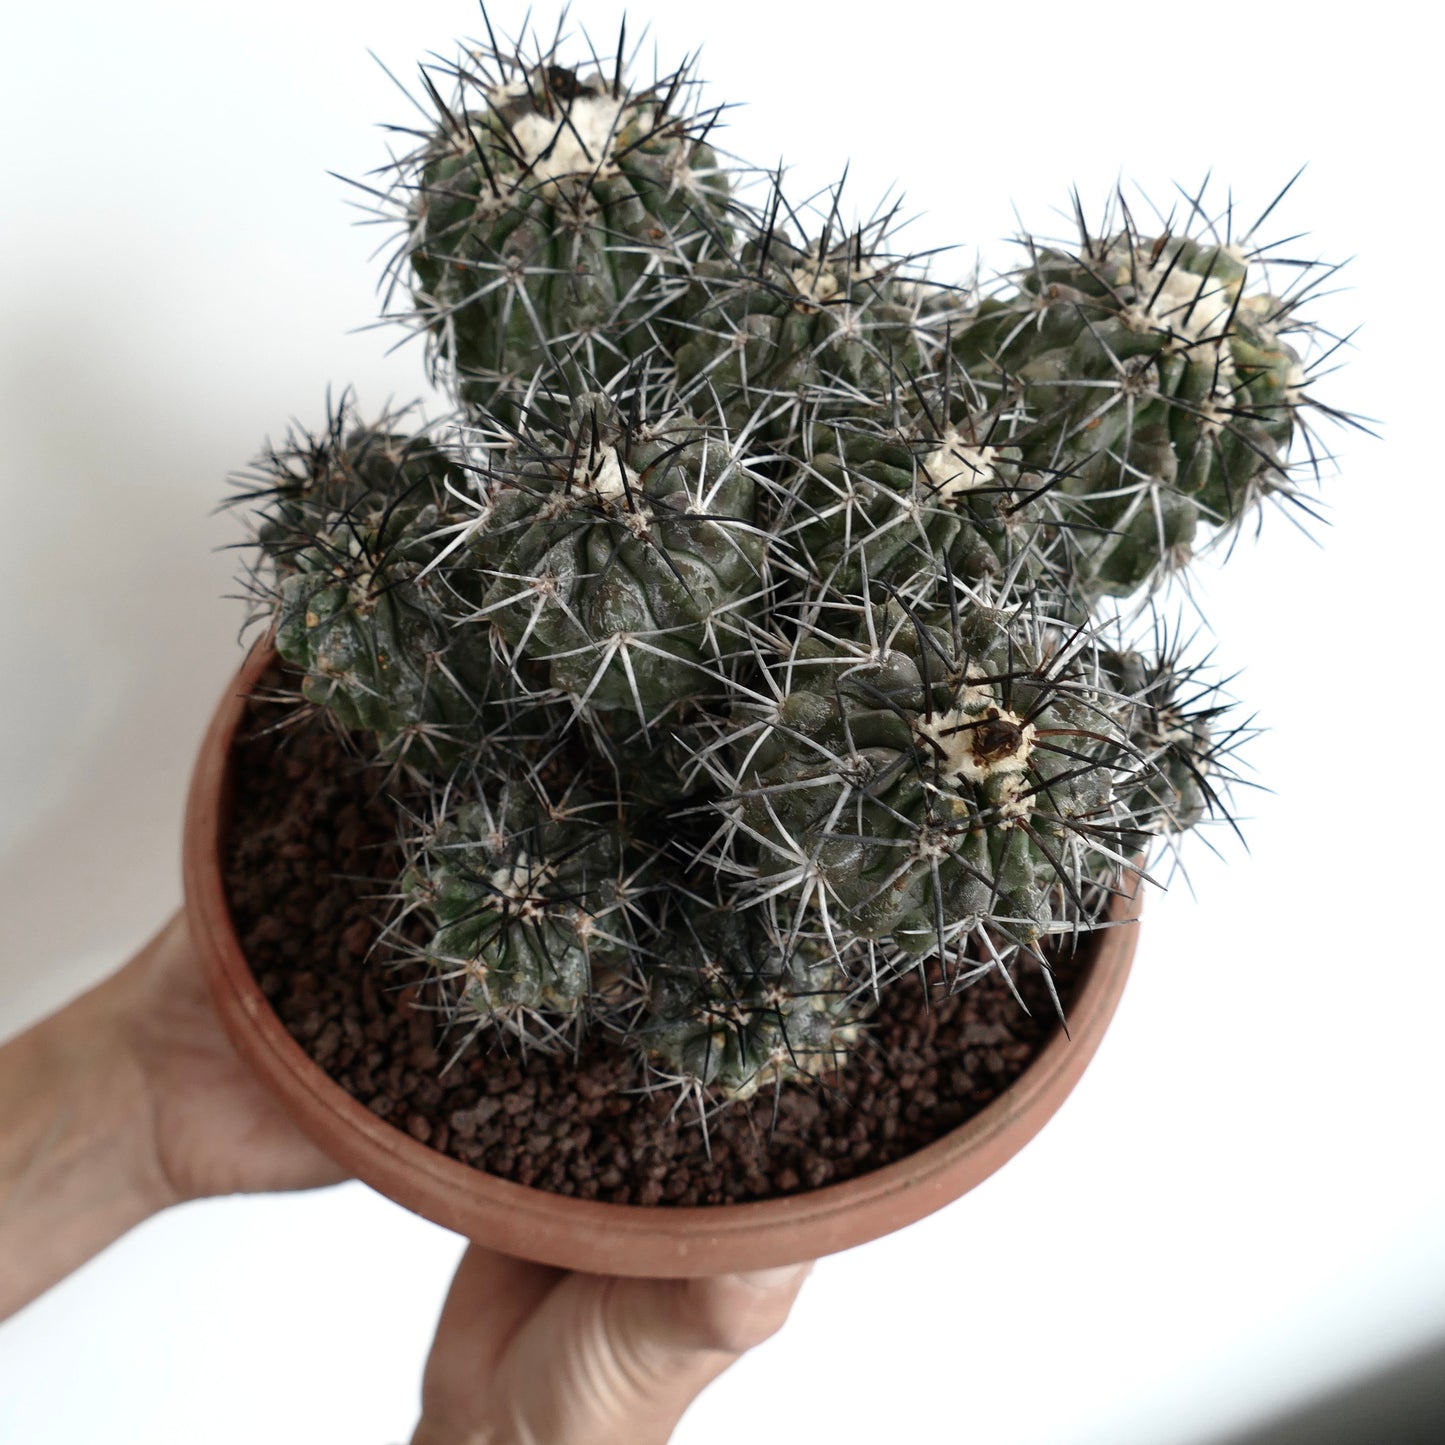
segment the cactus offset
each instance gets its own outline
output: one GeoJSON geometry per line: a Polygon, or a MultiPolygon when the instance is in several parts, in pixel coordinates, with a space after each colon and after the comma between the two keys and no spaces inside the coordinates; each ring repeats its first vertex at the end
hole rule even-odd
{"type": "Polygon", "coordinates": [[[452,627],[450,619],[465,596],[466,578],[440,576],[431,568],[439,549],[436,533],[456,518],[455,492],[464,476],[457,460],[422,435],[402,435],[389,417],[372,427],[354,426],[344,403],[321,438],[293,436],[284,448],[268,452],[245,477],[249,496],[266,498],[258,529],[259,544],[273,566],[274,584],[259,584],[265,604],[274,611],[277,650],[303,674],[306,699],[331,711],[342,726],[375,733],[384,754],[423,766],[446,767],[463,760],[485,735],[484,712],[495,687],[484,638],[452,627]]]}
{"type": "Polygon", "coordinates": [[[399,163],[393,185],[409,224],[403,258],[421,322],[430,333],[436,369],[453,384],[463,402],[509,419],[532,381],[575,386],[603,380],[650,347],[650,327],[679,300],[689,264],[728,244],[728,183],[705,139],[713,119],[676,112],[694,86],[684,69],[639,92],[627,88],[620,67],[609,76],[586,76],[551,61],[475,52],[448,76],[454,94],[445,101],[425,69],[422,76],[437,109],[439,123],[417,152],[399,163]]]}
{"type": "Polygon", "coordinates": [[[1249,231],[1236,242],[1140,231],[1125,208],[1123,229],[1104,238],[1093,236],[1079,212],[1080,244],[1076,253],[1030,244],[1031,261],[1011,277],[1012,289],[959,318],[949,335],[952,359],[995,404],[1012,406],[1022,418],[1011,436],[1027,465],[1054,479],[1055,510],[1070,546],[1069,575],[1084,597],[1125,596],[1190,560],[1200,526],[1222,529],[1236,523],[1264,496],[1293,493],[1284,459],[1308,402],[1306,369],[1288,337],[1306,329],[1296,318],[1297,301],[1250,289],[1252,276],[1268,275],[1268,256],[1254,256],[1249,231]]]}
{"type": "Polygon", "coordinates": [[[762,589],[762,546],[753,526],[755,479],[725,440],[688,416],[672,413],[655,420],[620,415],[617,403],[606,394],[582,394],[565,426],[537,434],[529,429],[490,454],[479,488],[481,512],[467,535],[466,575],[484,579],[478,618],[486,618],[513,657],[544,666],[549,684],[600,710],[632,709],[645,727],[701,692],[725,694],[727,664],[762,589]]]}

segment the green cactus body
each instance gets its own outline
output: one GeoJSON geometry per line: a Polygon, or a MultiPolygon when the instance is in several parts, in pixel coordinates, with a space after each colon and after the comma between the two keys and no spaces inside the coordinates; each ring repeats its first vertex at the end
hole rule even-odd
{"type": "Polygon", "coordinates": [[[584,388],[603,382],[648,347],[650,323],[670,306],[685,284],[679,266],[727,242],[728,183],[694,121],[669,115],[657,89],[633,95],[614,84],[548,63],[503,84],[485,87],[462,73],[458,95],[426,148],[410,162],[406,180],[414,293],[445,371],[453,375],[462,400],[510,422],[517,416],[516,399],[539,374],[555,389],[584,388]]]}
{"type": "Polygon", "coordinates": [[[873,636],[807,641],[786,666],[793,684],[760,739],[749,732],[738,745],[748,760],[736,783],[744,824],[761,843],[762,886],[791,873],[817,877],[813,904],[843,930],[893,943],[906,952],[946,951],[959,936],[985,926],[1002,938],[1031,948],[1044,936],[1072,924],[1068,911],[1083,879],[1102,872],[1118,841],[1113,777],[1129,764],[1129,746],[1116,721],[1117,703],[1103,688],[1088,686],[1080,658],[1064,664],[1018,632],[1005,614],[977,606],[960,619],[960,631],[914,622],[893,609],[874,618],[873,636]]]}
{"type": "Polygon", "coordinates": [[[827,1076],[843,1065],[877,991],[911,969],[960,987],[992,969],[1047,962],[1049,942],[1096,925],[1125,872],[1198,823],[1227,816],[1231,752],[1249,729],[1229,726],[1218,694],[1161,624],[1156,586],[1265,497],[1294,499],[1288,449],[1308,429],[1305,354],[1319,354],[1296,308],[1313,285],[1305,266],[1283,300],[1252,284],[1269,251],[1191,196],[1199,237],[1142,237],[1126,210],[1071,252],[1025,239],[1032,262],[980,303],[891,250],[892,210],[854,228],[841,214],[841,188],[794,205],[777,177],[713,151],[685,70],[635,91],[624,82],[627,46],[581,73],[535,39],[463,48],[444,99],[423,68],[433,117],[373,197],[378,217],[404,228],[390,270],[450,407],[449,426],[354,425],[344,404],[321,438],[293,440],[245,475],[239,499],[259,505],[250,593],[308,702],[375,741],[397,791],[405,868],[385,935],[427,978],[460,1043],[505,1032],[541,1049],[560,1047],[583,1031],[632,1051],[642,1085],[684,1089],[701,1107],[827,1076]]]}
{"type": "Polygon", "coordinates": [[[620,841],[604,805],[575,792],[563,808],[547,808],[524,790],[516,788],[494,805],[476,799],[451,805],[417,853],[402,882],[407,908],[424,910],[436,926],[421,955],[438,976],[448,981],[460,1019],[522,1027],[542,1012],[577,1016],[595,990],[630,967],[635,945],[619,895],[620,841]]]}
{"type": "Polygon", "coordinates": [[[347,518],[371,526],[391,506],[416,510],[429,504],[444,510],[453,498],[448,489],[463,487],[464,475],[430,437],[402,432],[403,414],[386,415],[370,426],[354,423],[349,393],[330,413],[327,430],[319,436],[293,431],[283,446],[269,448],[237,479],[241,489],[235,499],[256,505],[255,536],[260,549],[284,576],[292,567],[291,554],[312,544],[314,533],[347,518]]]}
{"type": "Polygon", "coordinates": [[[675,415],[653,425],[624,423],[609,397],[588,395],[575,406],[570,429],[561,439],[530,436],[494,464],[488,490],[489,511],[468,545],[485,592],[477,616],[488,620],[516,656],[544,666],[550,684],[600,710],[630,709],[646,727],[686,701],[726,691],[726,673],[744,621],[758,607],[763,585],[763,545],[753,524],[755,481],[725,441],[688,417],[675,415]]]}
{"type": "Polygon", "coordinates": [[[656,1069],[695,1088],[708,1088],[734,1100],[747,1099],[764,1087],[825,1076],[841,1068],[859,1034],[846,983],[833,963],[816,948],[795,950],[789,958],[752,916],[689,904],[690,926],[674,930],[679,942],[650,969],[648,1012],[640,1034],[656,1069]]]}
{"type": "Polygon", "coordinates": [[[841,425],[812,427],[814,446],[827,446],[776,489],[787,496],[778,506],[785,528],[817,574],[846,595],[863,595],[866,581],[908,590],[915,580],[929,592],[943,569],[970,585],[996,583],[1011,592],[1034,577],[1043,562],[1044,512],[1030,491],[1042,486],[1039,477],[1020,473],[1017,448],[985,442],[986,427],[947,428],[938,436],[928,424],[875,434],[841,425]]]}
{"type": "Polygon", "coordinates": [[[1264,295],[1246,296],[1247,263],[1235,249],[1167,236],[1152,242],[1128,231],[1105,242],[1089,242],[1078,257],[1046,249],[1018,276],[1015,294],[985,301],[952,335],[952,354],[978,386],[1015,400],[1033,422],[1014,433],[1026,464],[1056,479],[1052,502],[1071,555],[1070,571],[1086,594],[1123,596],[1188,560],[1200,522],[1219,527],[1237,520],[1261,495],[1286,486],[1285,459],[1305,378],[1298,357],[1280,337],[1281,302],[1264,295]]]}
{"type": "Polygon", "coordinates": [[[429,569],[442,545],[437,536],[457,521],[456,500],[466,479],[455,461],[426,439],[361,427],[344,434],[345,416],[339,413],[328,440],[264,457],[250,478],[264,487],[269,502],[258,529],[260,542],[276,563],[275,638],[279,654],[304,674],[302,689],[309,702],[328,708],[342,726],[375,732],[383,754],[431,771],[446,771],[483,736],[483,705],[491,690],[489,660],[479,638],[456,631],[449,620],[462,599],[448,580],[429,569]]]}
{"type": "Polygon", "coordinates": [[[1218,723],[1229,709],[1221,704],[1217,687],[1199,682],[1196,669],[1184,666],[1167,652],[1152,658],[1136,651],[1105,652],[1100,662],[1127,704],[1126,730],[1138,760],[1137,771],[1120,782],[1119,794],[1133,825],[1127,844],[1131,852],[1145,852],[1154,836],[1182,834],[1223,811],[1219,789],[1225,785],[1217,759],[1226,758],[1246,728],[1230,728],[1220,737],[1218,723]]]}
{"type": "Polygon", "coordinates": [[[739,259],[706,260],[692,268],[692,281],[680,308],[681,316],[668,330],[685,396],[707,393],[735,432],[757,426],[767,440],[784,440],[797,428],[803,409],[813,418],[883,415],[894,391],[925,369],[917,302],[908,283],[896,279],[897,262],[867,254],[858,242],[829,248],[825,241],[806,249],[794,246],[768,231],[747,241],[739,259]]]}

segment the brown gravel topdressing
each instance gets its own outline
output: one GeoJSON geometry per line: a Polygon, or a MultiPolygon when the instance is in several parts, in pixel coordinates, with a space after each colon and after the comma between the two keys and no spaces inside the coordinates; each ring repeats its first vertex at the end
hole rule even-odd
{"type": "MultiPolygon", "coordinates": [[[[885,991],[865,1044],[827,1088],[785,1087],[711,1114],[706,1144],[693,1106],[671,1093],[643,1092],[642,1064],[600,1039],[584,1041],[578,1059],[476,1045],[442,1073],[454,1045],[439,1036],[439,1015],[427,1007],[418,972],[366,960],[377,933],[375,897],[397,873],[393,813],[376,770],[362,767],[324,726],[304,725],[255,734],[238,745],[227,886],[239,938],[267,997],[305,1051],[355,1098],[420,1141],[494,1175],[565,1195],[643,1205],[729,1203],[777,1196],[847,1179],[907,1155],[970,1118],[1016,1079],[1058,1025],[1038,971],[1018,970],[1026,1014],[996,976],[925,1005],[922,987],[910,978],[885,991]]],[[[1066,1007],[1082,971],[1082,956],[1058,961],[1054,976],[1066,1007]]],[[[274,704],[252,703],[252,729],[277,720],[274,704]]]]}

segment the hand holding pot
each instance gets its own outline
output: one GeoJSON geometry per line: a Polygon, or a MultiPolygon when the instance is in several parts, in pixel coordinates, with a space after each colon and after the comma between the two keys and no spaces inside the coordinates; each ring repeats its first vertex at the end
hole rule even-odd
{"type": "Polygon", "coordinates": [[[345,1174],[302,1135],[234,1051],[213,1008],[182,914],[177,914],[119,972],[0,1048],[0,1320],[22,1306],[133,1227],[171,1204],[210,1195],[309,1187],[338,1182],[345,1174]]]}
{"type": "MultiPolygon", "coordinates": [[[[176,916],[116,974],[0,1049],[0,1320],[26,1303],[138,1223],[175,1202],[217,1194],[310,1187],[339,1181],[344,1173],[304,1138],[235,1053],[216,1016],[196,962],[183,914],[176,916]]],[[[551,1445],[662,1445],[696,1394],[738,1357],[782,1325],[809,1266],[707,1279],[659,1280],[584,1275],[524,1262],[472,1245],[455,1277],[427,1366],[416,1445],[546,1441],[551,1445]]]]}
{"type": "Polygon", "coordinates": [[[423,1415],[411,1445],[664,1445],[693,1399],[743,1353],[768,1338],[783,1324],[811,1264],[709,1278],[660,1280],[589,1275],[535,1265],[472,1244],[462,1259],[442,1313],[423,1382],[423,1415]]]}
{"type": "Polygon", "coordinates": [[[193,950],[183,910],[177,913],[112,982],[128,994],[122,1025],[147,1081],[159,1178],[172,1195],[164,1203],[242,1192],[267,1192],[315,1187],[340,1182],[347,1174],[304,1136],[272,1094],[240,1058],[220,1024],[193,950]]]}

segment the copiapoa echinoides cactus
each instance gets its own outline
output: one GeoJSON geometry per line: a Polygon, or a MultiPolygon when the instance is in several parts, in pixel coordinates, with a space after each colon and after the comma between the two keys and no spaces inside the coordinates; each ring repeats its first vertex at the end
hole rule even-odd
{"type": "Polygon", "coordinates": [[[1295,450],[1313,460],[1311,373],[1326,348],[1299,310],[1318,273],[1296,264],[1279,291],[1269,248],[1197,194],[1147,228],[1120,199],[1068,244],[1023,239],[1023,263],[989,289],[946,287],[892,246],[891,216],[849,226],[836,191],[822,205],[790,203],[780,179],[725,158],[688,68],[636,84],[625,50],[573,67],[557,46],[490,42],[421,72],[430,124],[369,194],[400,238],[390,270],[395,320],[416,330],[456,412],[427,424],[404,412],[363,421],[345,398],[316,436],[296,433],[255,462],[239,491],[257,517],[252,591],[307,702],[373,743],[406,787],[403,872],[386,936],[430,973],[459,1050],[501,1034],[544,1048],[599,1030],[708,1106],[841,1067],[880,988],[925,965],[957,988],[989,972],[1039,968],[1093,925],[1142,860],[1225,808],[1240,725],[1153,601],[1200,543],[1228,536],[1266,500],[1296,501],[1295,450]]]}

